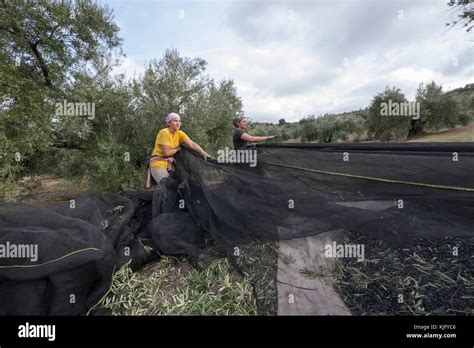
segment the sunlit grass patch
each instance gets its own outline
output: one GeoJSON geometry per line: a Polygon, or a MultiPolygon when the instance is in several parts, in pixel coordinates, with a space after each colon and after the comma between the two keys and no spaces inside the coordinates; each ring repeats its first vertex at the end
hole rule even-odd
{"type": "Polygon", "coordinates": [[[215,260],[202,270],[194,269],[186,260],[182,260],[172,257],[163,257],[159,262],[148,265],[143,271],[133,273],[128,266],[122,267],[115,275],[110,294],[102,302],[105,308],[111,309],[113,315],[257,315],[257,309],[251,286],[247,279],[241,277],[233,270],[226,259],[215,260]]]}

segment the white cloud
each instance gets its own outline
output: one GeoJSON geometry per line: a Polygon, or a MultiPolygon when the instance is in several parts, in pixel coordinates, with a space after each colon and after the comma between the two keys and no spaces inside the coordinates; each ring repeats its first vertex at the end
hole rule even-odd
{"type": "Polygon", "coordinates": [[[145,64],[140,64],[132,57],[128,56],[120,59],[120,65],[116,67],[112,70],[112,74],[116,75],[120,74],[124,74],[126,79],[137,78],[145,72],[145,64]]]}
{"type": "Polygon", "coordinates": [[[469,63],[466,54],[469,44],[461,31],[446,32],[445,25],[447,7],[445,1],[422,1],[418,3],[393,1],[388,4],[370,1],[345,4],[316,2],[293,3],[284,1],[275,3],[237,3],[232,8],[231,25],[235,37],[229,37],[229,42],[240,42],[235,47],[203,56],[209,63],[209,73],[216,78],[233,77],[244,103],[245,110],[252,118],[264,121],[276,121],[283,117],[289,120],[295,120],[308,115],[348,111],[368,106],[373,96],[388,86],[399,87],[408,98],[413,98],[419,84],[434,80],[438,83],[460,86],[473,81],[467,69],[469,63]],[[452,60],[459,56],[459,69],[452,69],[452,60]],[[293,7],[295,21],[288,21],[287,14],[293,7]],[[398,20],[399,10],[403,10],[404,20],[398,20]],[[345,57],[348,61],[347,67],[343,65],[345,57]]]}
{"type": "Polygon", "coordinates": [[[311,110],[311,105],[307,105],[307,93],[317,87],[318,82],[309,80],[308,76],[328,75],[328,71],[315,57],[306,52],[303,47],[284,45],[269,44],[256,47],[251,46],[230,48],[225,50],[209,52],[201,56],[208,61],[208,73],[216,79],[233,78],[244,103],[244,109],[249,115],[260,119],[260,115],[268,117],[272,120],[283,117],[282,114],[286,114],[288,118],[296,120],[306,113],[311,110]]]}
{"type": "Polygon", "coordinates": [[[418,84],[421,81],[429,81],[434,80],[436,81],[440,79],[441,75],[430,69],[423,68],[419,69],[413,68],[399,68],[394,71],[388,75],[392,80],[396,82],[409,83],[414,83],[418,84]]]}
{"type": "MultiPolygon", "coordinates": [[[[434,80],[447,88],[455,88],[472,82],[473,70],[472,44],[463,30],[445,30],[449,12],[445,0],[335,1],[236,1],[220,6],[204,2],[199,4],[200,21],[185,27],[173,27],[165,36],[182,55],[189,57],[201,57],[208,62],[207,71],[213,79],[233,79],[244,104],[244,111],[256,121],[277,121],[281,118],[294,121],[311,114],[319,115],[325,113],[350,111],[368,106],[373,96],[388,87],[397,86],[410,99],[414,98],[418,84],[434,80]],[[403,11],[403,19],[398,18],[399,10],[403,11]],[[457,59],[458,66],[453,66],[453,59],[457,59]],[[347,66],[342,65],[347,57],[347,66]]],[[[125,59],[119,70],[129,78],[144,72],[144,59],[161,58],[162,50],[146,57],[140,40],[140,51],[125,59]]],[[[157,28],[153,33],[163,33],[163,29],[157,28]]]]}

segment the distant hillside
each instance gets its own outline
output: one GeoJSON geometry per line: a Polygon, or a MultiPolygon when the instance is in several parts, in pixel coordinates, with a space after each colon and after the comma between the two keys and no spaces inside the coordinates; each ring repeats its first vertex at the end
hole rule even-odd
{"type": "MultiPolygon", "coordinates": [[[[458,102],[462,112],[465,112],[469,114],[474,118],[474,83],[470,83],[472,84],[468,84],[464,87],[457,88],[444,93],[452,97],[458,102]]],[[[333,114],[325,114],[316,117],[327,117],[342,118],[365,114],[368,108],[364,108],[366,109],[362,109],[333,114]]],[[[252,122],[256,126],[272,126],[278,125],[278,123],[266,122],[252,122]]],[[[299,121],[294,122],[285,122],[286,124],[293,123],[298,123],[299,121]]]]}
{"type": "MultiPolygon", "coordinates": [[[[365,141],[378,140],[374,136],[369,134],[366,120],[369,114],[369,107],[365,108],[336,114],[326,114],[318,116],[310,115],[296,122],[287,122],[282,118],[278,123],[262,122],[256,122],[252,123],[249,131],[256,135],[279,135],[279,138],[274,140],[276,142],[335,142],[358,141],[365,141]]],[[[465,121],[454,123],[450,126],[433,128],[425,127],[420,135],[412,139],[423,139],[423,133],[428,134],[426,139],[430,139],[428,135],[437,134],[436,130],[443,131],[454,127],[457,132],[445,134],[447,139],[453,137],[459,141],[473,141],[468,133],[471,128],[467,128],[466,132],[459,130],[470,124],[474,121],[474,82],[463,87],[452,90],[441,94],[441,98],[445,96],[451,98],[457,103],[458,108],[454,115],[463,115],[465,121]]],[[[402,135],[393,137],[392,140],[403,141],[407,137],[402,135]]]]}
{"type": "Polygon", "coordinates": [[[462,112],[466,113],[471,116],[471,119],[474,119],[474,83],[470,83],[464,87],[455,89],[447,92],[445,94],[450,96],[454,98],[458,103],[460,107],[462,112]]]}
{"type": "Polygon", "coordinates": [[[474,123],[464,127],[457,127],[453,129],[445,130],[438,132],[428,133],[410,138],[409,142],[474,142],[474,123]]]}

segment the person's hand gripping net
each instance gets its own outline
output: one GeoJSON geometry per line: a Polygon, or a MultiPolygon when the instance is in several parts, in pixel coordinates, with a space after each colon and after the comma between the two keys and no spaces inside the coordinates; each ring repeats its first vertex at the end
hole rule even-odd
{"type": "Polygon", "coordinates": [[[215,160],[215,158],[211,155],[209,154],[205,151],[203,151],[202,156],[205,161],[207,161],[211,159],[211,160],[215,160]]]}

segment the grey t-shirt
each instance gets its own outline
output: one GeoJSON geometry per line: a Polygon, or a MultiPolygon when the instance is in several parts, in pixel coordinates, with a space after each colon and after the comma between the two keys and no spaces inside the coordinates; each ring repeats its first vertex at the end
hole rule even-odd
{"type": "Polygon", "coordinates": [[[247,142],[241,139],[242,134],[245,132],[239,129],[235,129],[234,132],[233,139],[234,149],[237,150],[241,148],[247,144],[247,142]]]}

